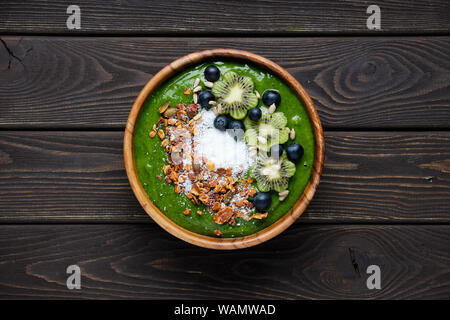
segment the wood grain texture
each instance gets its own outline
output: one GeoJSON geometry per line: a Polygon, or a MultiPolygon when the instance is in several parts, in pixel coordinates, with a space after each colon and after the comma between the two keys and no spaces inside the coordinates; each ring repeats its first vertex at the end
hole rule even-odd
{"type": "Polygon", "coordinates": [[[216,251],[194,247],[171,236],[155,225],[78,225],[30,226],[24,225],[0,226],[0,298],[69,298],[199,299],[303,299],[308,298],[333,299],[450,299],[450,226],[400,226],[378,225],[338,226],[334,225],[320,226],[296,224],[278,237],[258,246],[234,252],[216,251]],[[66,267],[75,263],[82,269],[81,290],[67,290],[66,285],[66,267]],[[381,268],[381,290],[367,290],[367,267],[374,264],[381,268]]]}
{"type": "Polygon", "coordinates": [[[79,0],[75,3],[81,8],[81,30],[68,30],[66,23],[68,16],[66,10],[70,3],[62,0],[45,1],[41,0],[16,2],[3,0],[0,12],[0,33],[19,33],[116,34],[173,34],[194,33],[209,34],[213,33],[242,34],[248,35],[277,33],[288,34],[311,34],[363,33],[367,34],[388,33],[448,33],[450,29],[449,2],[444,0],[416,1],[390,1],[380,0],[375,3],[381,8],[381,30],[377,31],[367,30],[366,21],[369,16],[365,10],[374,2],[353,0],[347,1],[339,1],[323,0],[311,2],[294,0],[246,1],[216,1],[198,0],[194,2],[187,0],[170,1],[160,0],[147,1],[143,0],[111,0],[94,2],[86,0],[79,0]]]}
{"type": "MultiPolygon", "coordinates": [[[[450,132],[437,132],[325,132],[326,156],[324,171],[317,193],[300,221],[306,223],[380,222],[385,223],[450,223],[450,132]]],[[[125,174],[122,153],[122,132],[67,132],[1,131],[0,136],[0,223],[24,222],[44,223],[55,222],[151,222],[134,197],[125,174]]]]}
{"type": "Polygon", "coordinates": [[[269,58],[287,69],[301,83],[313,100],[325,128],[363,129],[368,128],[450,128],[450,37],[367,38],[363,37],[346,38],[118,38],[3,37],[4,45],[0,42],[0,128],[124,128],[129,111],[140,90],[153,75],[172,60],[188,53],[204,49],[222,47],[238,48],[255,52],[269,58]]]}

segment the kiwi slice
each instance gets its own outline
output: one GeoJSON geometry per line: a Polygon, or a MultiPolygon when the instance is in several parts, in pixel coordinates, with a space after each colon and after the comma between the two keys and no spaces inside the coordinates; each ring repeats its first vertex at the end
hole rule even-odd
{"type": "Polygon", "coordinates": [[[277,144],[282,144],[288,141],[289,137],[287,130],[285,128],[288,120],[282,112],[277,112],[270,114],[267,107],[261,107],[262,115],[259,121],[253,121],[248,117],[244,119],[244,124],[247,129],[244,136],[248,144],[252,146],[258,146],[258,148],[264,151],[269,151],[271,146],[277,144]]]}
{"type": "Polygon", "coordinates": [[[296,169],[295,164],[283,157],[276,159],[269,157],[263,153],[264,154],[259,155],[252,167],[250,174],[256,181],[259,191],[266,192],[273,190],[280,192],[285,190],[288,188],[289,178],[295,174],[296,169]]]}
{"type": "Polygon", "coordinates": [[[240,75],[231,71],[225,74],[220,81],[215,82],[211,91],[216,98],[217,102],[222,105],[222,113],[229,114],[235,119],[243,119],[246,115],[248,110],[254,107],[258,104],[258,97],[253,93],[254,85],[252,79],[248,77],[240,75]]]}

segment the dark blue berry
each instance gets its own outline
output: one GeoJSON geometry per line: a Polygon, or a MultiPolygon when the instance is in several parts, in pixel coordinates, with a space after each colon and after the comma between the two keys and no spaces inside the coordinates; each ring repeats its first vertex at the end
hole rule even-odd
{"type": "Polygon", "coordinates": [[[242,121],[238,120],[234,120],[230,122],[228,126],[228,129],[236,129],[234,130],[238,129],[245,130],[245,127],[242,121]]]}
{"type": "Polygon", "coordinates": [[[283,153],[284,150],[282,145],[277,144],[272,146],[271,145],[270,152],[270,156],[273,158],[277,159],[281,157],[283,153]]]}
{"type": "Polygon", "coordinates": [[[210,65],[205,69],[204,74],[205,77],[207,81],[213,82],[217,81],[220,77],[220,71],[216,66],[212,65],[210,65]]]}
{"type": "Polygon", "coordinates": [[[214,127],[219,130],[221,131],[225,131],[227,128],[229,123],[227,117],[223,115],[220,115],[216,117],[214,121],[214,127]]]}
{"type": "Polygon", "coordinates": [[[296,143],[292,143],[292,144],[288,146],[286,151],[288,159],[296,163],[297,162],[301,159],[304,153],[304,149],[303,148],[300,144],[296,143]]]}
{"type": "Polygon", "coordinates": [[[260,108],[258,107],[254,107],[248,111],[248,115],[251,120],[253,121],[257,121],[261,118],[262,114],[262,112],[260,108]]]}
{"type": "Polygon", "coordinates": [[[275,106],[279,106],[279,105],[281,101],[281,97],[278,91],[270,89],[265,91],[264,92],[262,98],[263,103],[267,106],[269,106],[273,104],[275,104],[275,106]]]}
{"type": "Polygon", "coordinates": [[[215,99],[214,95],[210,92],[212,91],[202,91],[198,96],[198,101],[203,108],[210,109],[211,107],[212,106],[208,103],[211,101],[214,101],[215,99]]]}
{"type": "Polygon", "coordinates": [[[233,137],[235,141],[240,140],[242,136],[243,137],[245,129],[245,127],[242,121],[238,120],[232,120],[228,125],[227,130],[228,128],[227,133],[228,133],[233,137]]]}
{"type": "Polygon", "coordinates": [[[265,211],[270,207],[271,203],[271,197],[270,193],[266,192],[261,192],[257,194],[256,195],[253,200],[253,204],[257,211],[261,212],[265,211]]]}

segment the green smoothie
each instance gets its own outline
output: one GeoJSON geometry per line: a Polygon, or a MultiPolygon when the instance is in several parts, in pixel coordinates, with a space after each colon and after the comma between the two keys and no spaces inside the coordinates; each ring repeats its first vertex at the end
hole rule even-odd
{"type": "MultiPolygon", "coordinates": [[[[215,230],[219,230],[222,237],[237,237],[249,235],[268,227],[290,210],[301,195],[310,177],[314,156],[314,137],[309,118],[303,104],[289,87],[277,77],[264,70],[251,65],[227,61],[218,61],[198,65],[187,69],[178,75],[170,79],[148,98],[143,107],[137,121],[134,138],[134,154],[137,171],[140,181],[150,200],[168,217],[182,227],[196,233],[215,237],[215,230]],[[163,166],[167,164],[167,153],[161,145],[161,140],[157,138],[149,139],[149,132],[160,117],[157,108],[169,100],[172,105],[181,104],[192,105],[192,95],[186,95],[184,90],[192,87],[195,78],[205,81],[203,73],[207,65],[216,65],[220,70],[221,74],[232,71],[252,79],[256,90],[262,94],[267,89],[277,89],[282,98],[277,110],[284,113],[288,121],[287,126],[296,130],[295,140],[288,140],[287,145],[295,141],[303,146],[304,153],[301,159],[297,162],[295,175],[289,179],[289,193],[286,199],[281,202],[276,192],[272,192],[272,199],[267,218],[259,220],[255,219],[248,221],[237,217],[235,225],[214,223],[213,214],[209,213],[202,204],[196,205],[182,193],[178,194],[174,192],[174,186],[167,183],[164,178],[163,166]],[[183,215],[187,208],[193,212],[202,211],[201,215],[197,214],[183,215]]],[[[260,98],[257,106],[264,106],[260,98]]]]}

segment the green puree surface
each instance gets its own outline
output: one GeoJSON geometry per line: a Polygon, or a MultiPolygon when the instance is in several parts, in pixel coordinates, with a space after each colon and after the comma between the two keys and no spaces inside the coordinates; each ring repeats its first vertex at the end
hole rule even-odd
{"type": "MultiPolygon", "coordinates": [[[[139,179],[149,198],[161,211],[177,224],[196,233],[213,236],[216,229],[222,232],[222,237],[238,237],[252,234],[269,226],[285,214],[295,203],[302,193],[309,179],[314,158],[314,137],[307,113],[302,103],[287,85],[275,76],[254,66],[241,63],[216,61],[203,64],[192,67],[172,78],[163,85],[147,99],[142,109],[137,122],[134,138],[134,155],[139,179]],[[186,105],[192,104],[192,94],[184,95],[184,88],[192,88],[193,81],[197,77],[204,81],[203,73],[206,66],[212,64],[216,65],[220,70],[222,75],[231,70],[243,75],[251,77],[254,82],[256,90],[262,95],[265,89],[277,89],[281,95],[281,103],[277,110],[284,112],[288,120],[287,127],[295,129],[296,133],[295,141],[303,146],[305,152],[301,160],[296,164],[296,174],[290,179],[288,196],[283,202],[279,202],[277,192],[272,192],[272,204],[268,211],[268,218],[261,220],[254,219],[248,222],[237,217],[235,227],[228,224],[220,225],[213,222],[213,215],[209,213],[203,205],[196,206],[182,193],[178,194],[174,193],[174,186],[166,183],[162,169],[163,165],[167,164],[165,151],[161,146],[159,137],[149,138],[148,134],[152,127],[159,119],[158,107],[168,100],[173,107],[180,102],[186,105]],[[187,207],[192,210],[190,215],[186,216],[182,213],[187,207]],[[198,210],[204,211],[202,215],[196,214],[198,210]],[[156,176],[164,177],[161,181],[156,176]]],[[[260,98],[258,106],[263,106],[260,98]]],[[[285,146],[293,141],[289,140],[285,146]]]]}

